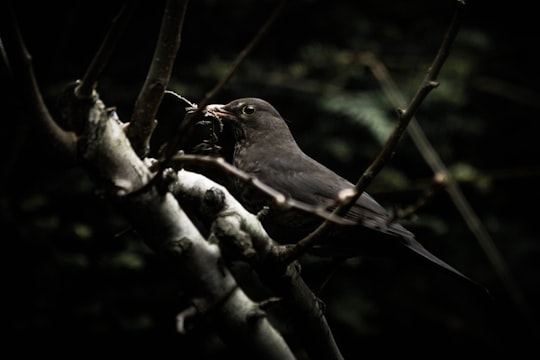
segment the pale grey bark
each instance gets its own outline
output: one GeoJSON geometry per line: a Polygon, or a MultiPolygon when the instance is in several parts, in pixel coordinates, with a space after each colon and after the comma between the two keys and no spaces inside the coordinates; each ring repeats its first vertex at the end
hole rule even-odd
{"type": "Polygon", "coordinates": [[[179,203],[173,195],[159,186],[159,181],[149,183],[155,176],[133,150],[115,113],[107,110],[102,102],[95,95],[93,105],[89,108],[88,119],[79,138],[79,154],[83,161],[83,165],[104,195],[118,207],[149,246],[170,263],[179,281],[185,288],[186,293],[191,295],[193,306],[203,315],[211,314],[211,318],[227,343],[240,352],[261,359],[294,359],[293,354],[279,333],[274,329],[257,303],[253,302],[239,287],[222,260],[219,247],[206,241],[182,209],[179,203]]]}

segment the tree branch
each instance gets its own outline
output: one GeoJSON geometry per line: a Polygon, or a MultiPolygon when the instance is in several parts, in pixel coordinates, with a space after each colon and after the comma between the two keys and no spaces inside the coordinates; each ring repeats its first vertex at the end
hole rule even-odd
{"type": "Polygon", "coordinates": [[[282,302],[298,335],[302,338],[306,350],[313,359],[339,359],[343,358],[337,346],[318,299],[304,282],[299,273],[298,267],[294,264],[284,265],[280,260],[279,249],[283,247],[275,243],[267,234],[256,216],[250,213],[230,194],[226,188],[199,174],[183,170],[180,170],[170,190],[183,203],[191,203],[190,208],[199,209],[198,216],[205,218],[206,222],[212,222],[212,234],[218,238],[220,246],[225,254],[233,253],[233,257],[243,259],[251,265],[265,285],[269,287],[282,302]]]}
{"type": "Polygon", "coordinates": [[[91,98],[93,91],[97,88],[97,83],[103,71],[107,65],[110,57],[115,48],[119,38],[123,34],[136,2],[132,1],[127,1],[118,14],[113,20],[110,28],[98,51],[95,55],[89,67],[75,89],[75,95],[80,98],[91,98]]]}
{"type": "MultiPolygon", "coordinates": [[[[280,335],[270,324],[256,303],[252,302],[238,286],[233,276],[223,264],[218,247],[209,243],[204,239],[171,193],[159,187],[157,182],[152,186],[145,186],[155,176],[133,150],[115,113],[108,110],[96,95],[92,104],[75,98],[66,104],[83,108],[76,111],[68,109],[67,114],[88,114],[88,118],[79,138],[79,150],[87,171],[96,184],[110,201],[122,212],[145,241],[154,251],[168,260],[197,310],[212,319],[221,335],[230,346],[257,358],[277,360],[295,358],[280,335]]],[[[72,123],[81,123],[84,119],[73,119],[72,123]]]]}
{"type": "MultiPolygon", "coordinates": [[[[533,317],[531,308],[521,290],[517,284],[503,256],[495,244],[492,237],[463,193],[459,184],[437,153],[428,139],[417,120],[413,117],[407,130],[420,153],[435,175],[445,179],[444,186],[454,204],[486,255],[499,278],[525,320],[529,323],[533,317]]],[[[368,66],[380,84],[387,97],[394,106],[399,106],[405,101],[401,92],[384,64],[372,55],[362,55],[359,60],[368,66]]],[[[531,324],[532,329],[537,325],[531,324]]]]}
{"type": "MultiPolygon", "coordinates": [[[[332,223],[339,225],[354,225],[354,222],[339,216],[334,215],[323,207],[307,204],[285,195],[264,183],[257,178],[250,175],[228,163],[222,158],[207,156],[188,154],[177,154],[170,161],[178,164],[187,163],[204,164],[216,167],[226,173],[244,181],[248,184],[259,190],[270,197],[274,204],[281,208],[285,209],[292,208],[319,216],[320,218],[325,219],[332,223]]],[[[159,166],[159,161],[151,167],[159,166]]]]}
{"type": "Polygon", "coordinates": [[[202,111],[221,90],[228,82],[236,72],[240,65],[247,57],[261,40],[278,17],[289,0],[281,0],[281,1],[266,21],[261,27],[254,37],[238,55],[223,78],[211,89],[199,103],[195,111],[187,113],[183,120],[179,125],[174,136],[168,144],[164,154],[162,162],[166,167],[169,161],[179,148],[183,144],[189,133],[188,129],[193,125],[193,122],[197,120],[202,111]]]}
{"type": "Polygon", "coordinates": [[[10,7],[10,22],[11,26],[7,28],[10,36],[4,38],[5,44],[6,62],[12,72],[13,80],[14,84],[27,100],[27,108],[31,111],[31,116],[36,118],[38,127],[45,135],[59,159],[63,159],[66,163],[71,164],[76,163],[76,138],[75,133],[67,131],[61,128],[51,115],[44,101],[35,76],[32,61],[32,57],[25,44],[12,9],[10,7]],[[9,57],[11,50],[13,54],[11,61],[9,57]],[[13,50],[7,49],[10,44],[13,50]]]}
{"type": "Polygon", "coordinates": [[[287,4],[289,0],[281,0],[277,6],[266,21],[261,27],[254,37],[238,55],[223,78],[208,92],[206,93],[204,98],[200,101],[199,106],[202,109],[209,105],[211,100],[219,93],[232,77],[242,63],[258,44],[279,16],[287,4]]]}
{"type": "Polygon", "coordinates": [[[169,82],[178,49],[179,49],[184,18],[187,6],[187,0],[168,0],[164,12],[159,36],[148,74],[142,88],[136,101],[131,121],[127,129],[127,134],[135,151],[141,157],[146,155],[149,149],[149,141],[152,133],[156,125],[155,118],[165,90],[169,82]]]}
{"type": "MultiPolygon", "coordinates": [[[[459,1],[456,10],[444,38],[434,59],[423,81],[406,109],[402,110],[398,108],[398,121],[392,133],[379,153],[374,160],[358,180],[353,189],[346,189],[340,195],[340,201],[333,214],[340,216],[345,215],[352,207],[374,178],[392,157],[395,152],[399,142],[414,114],[427,96],[438,84],[436,80],[442,67],[448,56],[452,45],[458,32],[462,19],[462,13],[464,4],[459,1]]],[[[289,262],[293,261],[303,254],[317,242],[325,231],[333,224],[325,220],[320,226],[301,240],[295,245],[282,254],[284,262],[289,262]]]]}

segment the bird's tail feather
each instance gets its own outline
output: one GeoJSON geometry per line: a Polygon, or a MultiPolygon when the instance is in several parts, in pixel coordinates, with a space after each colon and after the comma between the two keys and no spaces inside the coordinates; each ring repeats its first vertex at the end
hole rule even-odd
{"type": "Polygon", "coordinates": [[[466,284],[471,285],[477,290],[478,290],[486,295],[491,299],[491,296],[488,289],[479,283],[473,280],[439,258],[430,252],[419,243],[416,239],[412,238],[404,238],[404,245],[410,250],[414,252],[422,257],[427,260],[437,265],[441,268],[449,272],[457,278],[466,282],[466,284]]]}

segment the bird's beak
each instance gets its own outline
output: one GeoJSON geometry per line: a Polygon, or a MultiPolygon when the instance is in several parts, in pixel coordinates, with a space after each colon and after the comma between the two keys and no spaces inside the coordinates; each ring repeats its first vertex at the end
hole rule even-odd
{"type": "Polygon", "coordinates": [[[207,105],[203,111],[204,115],[206,116],[210,116],[220,118],[230,118],[233,114],[225,109],[224,108],[225,105],[221,104],[210,104],[212,105],[207,105]]]}

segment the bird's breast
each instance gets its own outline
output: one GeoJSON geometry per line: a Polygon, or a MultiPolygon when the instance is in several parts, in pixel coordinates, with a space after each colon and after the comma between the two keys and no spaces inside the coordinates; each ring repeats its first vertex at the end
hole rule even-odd
{"type": "Polygon", "coordinates": [[[234,166],[243,171],[251,175],[255,176],[260,172],[263,167],[263,163],[268,163],[268,158],[267,154],[263,153],[256,145],[251,145],[249,142],[245,141],[237,143],[234,150],[232,162],[234,166]]]}

